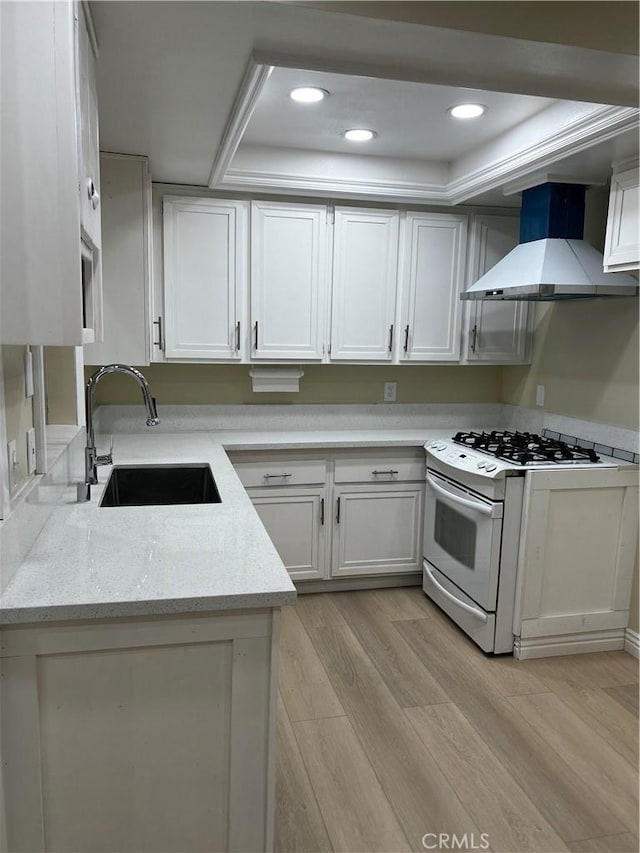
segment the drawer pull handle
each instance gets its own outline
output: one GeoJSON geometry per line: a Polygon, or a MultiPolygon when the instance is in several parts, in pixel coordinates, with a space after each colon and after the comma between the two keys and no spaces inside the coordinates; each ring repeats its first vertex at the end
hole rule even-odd
{"type": "Polygon", "coordinates": [[[393,476],[399,474],[399,470],[389,469],[387,470],[373,470],[372,473],[373,476],[384,475],[388,475],[393,476]]]}
{"type": "Polygon", "coordinates": [[[281,478],[288,478],[292,476],[292,474],[290,473],[284,473],[270,474],[268,473],[263,475],[264,479],[281,478]]]}

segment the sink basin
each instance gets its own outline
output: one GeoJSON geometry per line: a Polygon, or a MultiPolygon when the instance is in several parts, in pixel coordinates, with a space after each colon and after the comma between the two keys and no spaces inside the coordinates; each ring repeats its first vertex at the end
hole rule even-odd
{"type": "Polygon", "coordinates": [[[221,499],[210,468],[207,464],[188,464],[186,465],[114,466],[100,502],[101,507],[139,506],[220,503],[221,499]]]}

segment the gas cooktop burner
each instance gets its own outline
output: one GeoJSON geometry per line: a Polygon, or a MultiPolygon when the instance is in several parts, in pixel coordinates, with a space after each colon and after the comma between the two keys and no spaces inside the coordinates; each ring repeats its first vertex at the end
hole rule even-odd
{"type": "Polygon", "coordinates": [[[592,464],[600,462],[600,458],[593,450],[576,445],[570,445],[561,441],[526,432],[496,431],[486,432],[481,433],[473,432],[459,432],[452,438],[455,442],[515,464],[522,465],[541,463],[574,464],[592,464]]]}

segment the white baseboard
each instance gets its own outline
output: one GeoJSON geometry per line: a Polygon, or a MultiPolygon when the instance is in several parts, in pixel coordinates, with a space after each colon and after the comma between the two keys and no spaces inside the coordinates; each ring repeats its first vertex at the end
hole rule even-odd
{"type": "Polygon", "coordinates": [[[626,648],[626,642],[625,629],[620,628],[569,635],[548,636],[539,638],[515,638],[514,649],[514,656],[520,660],[545,657],[618,650],[626,648]]]}
{"type": "Polygon", "coordinates": [[[637,659],[640,659],[640,634],[636,631],[627,627],[625,630],[624,645],[624,650],[637,659]]]}

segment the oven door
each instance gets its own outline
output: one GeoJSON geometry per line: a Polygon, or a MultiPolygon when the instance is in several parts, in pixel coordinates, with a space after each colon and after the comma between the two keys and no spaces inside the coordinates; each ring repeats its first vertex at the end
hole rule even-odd
{"type": "Polygon", "coordinates": [[[427,469],[426,486],[424,541],[424,555],[427,561],[475,602],[487,611],[495,611],[497,595],[502,527],[503,503],[489,500],[432,471],[427,469]]]}

